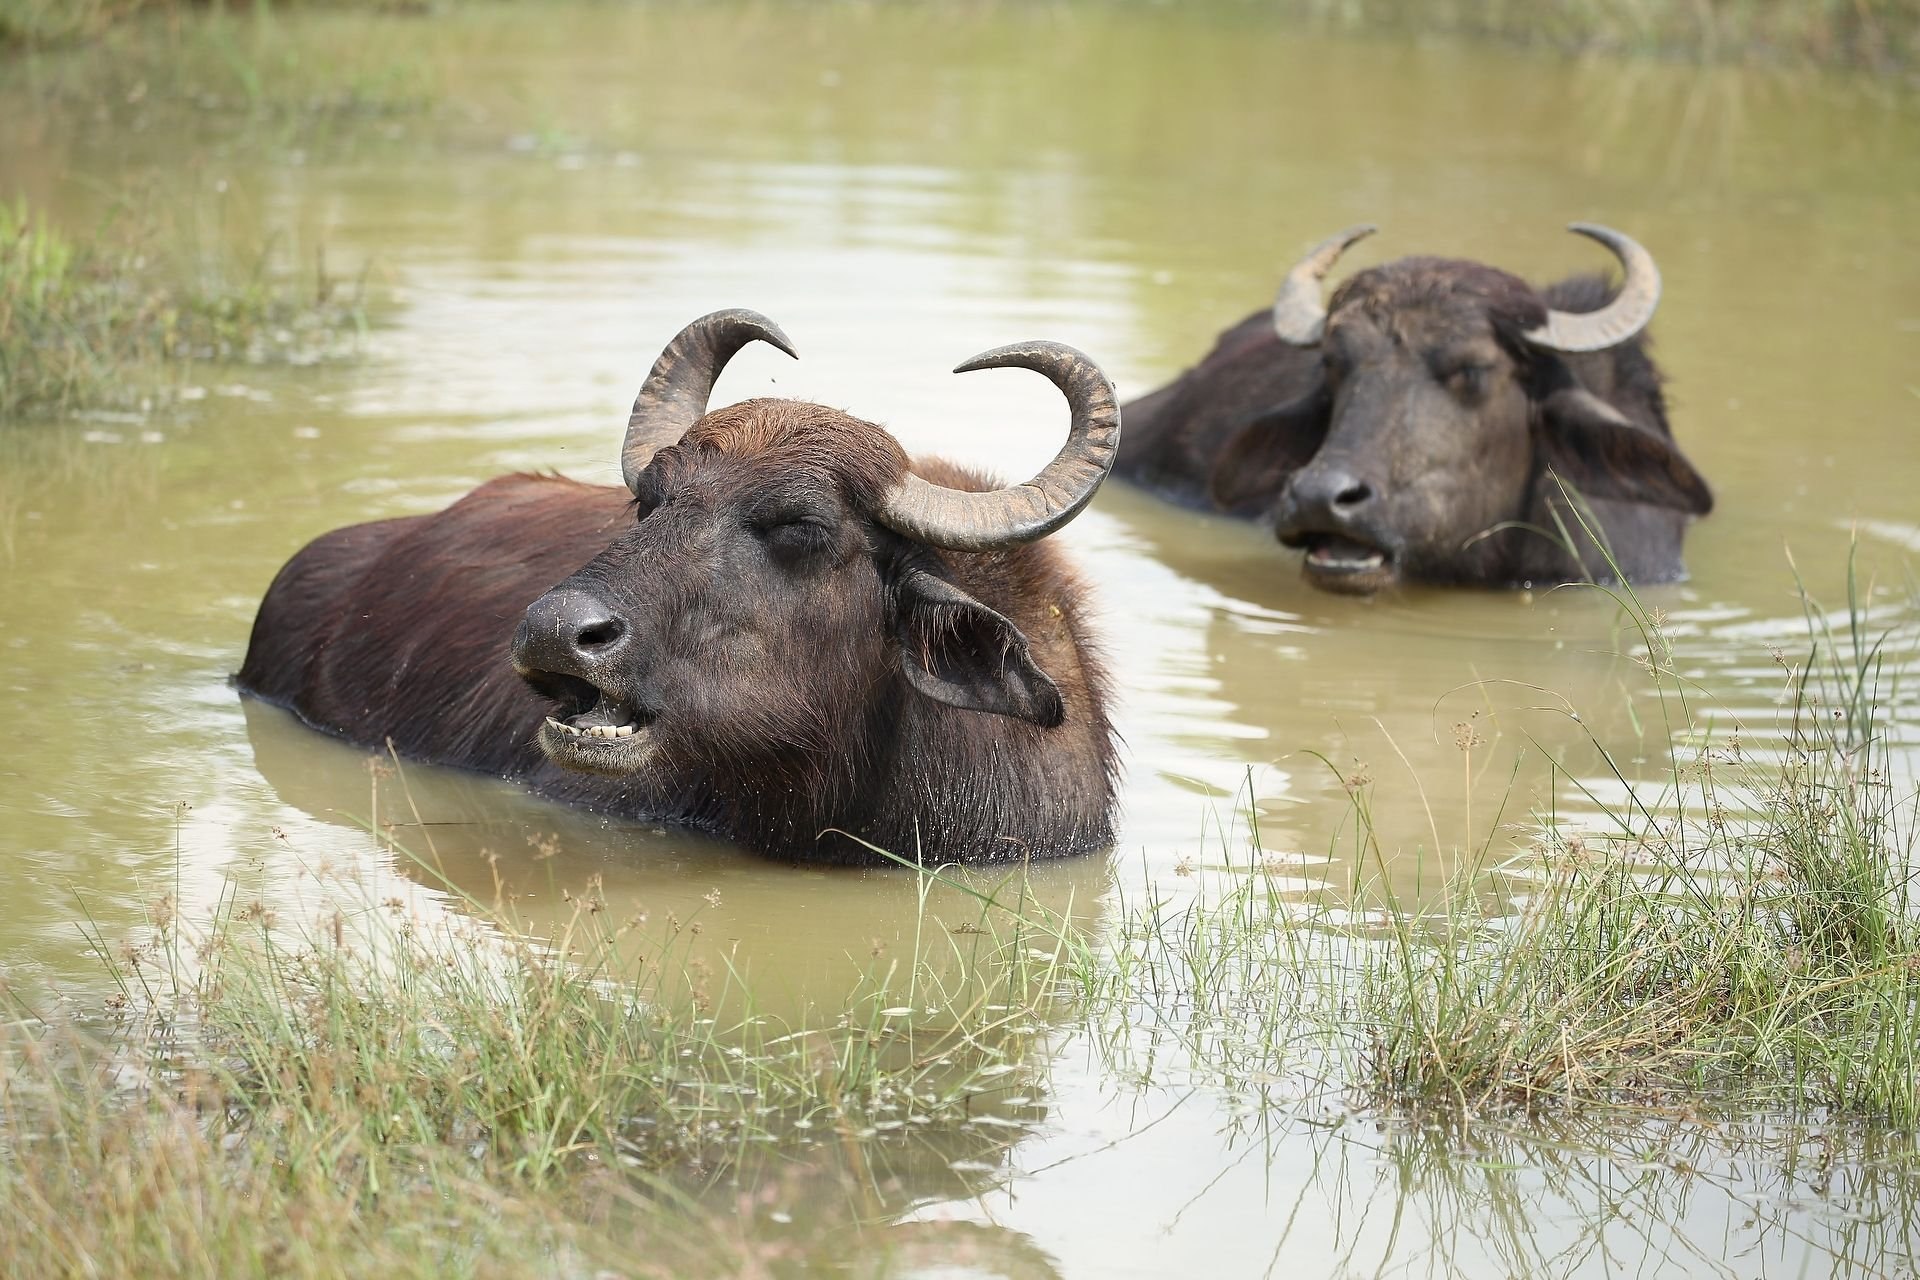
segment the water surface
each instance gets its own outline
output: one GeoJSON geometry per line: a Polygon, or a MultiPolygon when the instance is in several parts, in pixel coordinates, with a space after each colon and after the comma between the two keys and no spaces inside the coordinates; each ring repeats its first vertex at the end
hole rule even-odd
{"type": "MultiPolygon", "coordinates": [[[[0,86],[0,182],[83,228],[130,193],[193,235],[325,250],[335,272],[367,272],[384,304],[360,361],[311,370],[198,369],[183,413],[25,428],[0,438],[0,688],[0,963],[81,984],[96,972],[74,923],[84,908],[118,937],[163,893],[204,915],[233,879],[289,915],[314,911],[342,886],[428,914],[456,908],[433,875],[382,852],[365,827],[379,805],[365,756],[238,699],[227,682],[271,574],[304,540],[337,524],[435,509],[491,474],[532,467],[613,483],[626,402],[657,349],[692,315],[743,304],[777,317],[804,359],[749,348],[722,379],[715,402],[773,393],[820,400],[887,424],[908,447],[1024,476],[1055,450],[1066,420],[1058,395],[1031,374],[946,374],[975,351],[1034,336],[1093,352],[1129,397],[1159,386],[1257,305],[1304,245],[1357,220],[1383,225],[1348,266],[1417,251],[1479,257],[1539,279],[1602,265],[1563,225],[1582,218],[1625,228],[1658,256],[1668,287],[1655,328],[1680,438],[1721,504],[1688,538],[1692,581],[1640,593],[1666,617],[1701,718],[1762,740],[1806,639],[1793,573],[1837,606],[1854,544],[1867,595],[1890,626],[1905,615],[1920,469],[1920,109],[1861,82],[1538,57],[1467,45],[1328,40],[1236,10],[753,7],[466,10],[424,22],[316,15],[299,30],[315,58],[374,41],[417,77],[433,108],[372,121],[256,120],[145,95],[85,109],[49,90],[70,67],[14,67],[0,86]]],[[[1039,869],[1035,891],[1096,920],[1116,891],[1183,893],[1183,867],[1244,845],[1243,793],[1252,797],[1265,850],[1296,855],[1327,893],[1422,900],[1462,849],[1522,850],[1542,815],[1594,819],[1619,780],[1667,774],[1676,722],[1637,660],[1639,634],[1604,592],[1405,592],[1365,602],[1314,593],[1263,531],[1173,511],[1116,483],[1063,536],[1099,591],[1127,747],[1123,833],[1112,856],[1039,869]],[[1364,774],[1388,861],[1354,865],[1349,780],[1364,774]]],[[[1687,1166],[1531,1131],[1438,1135],[1376,1121],[1259,1110],[1207,1086],[1127,1088],[1067,1042],[1031,1122],[978,1151],[902,1160],[868,1207],[902,1225],[989,1223],[987,1274],[1881,1274],[1907,1267],[1906,1180],[1860,1153],[1838,1181],[1790,1158],[1796,1138],[1677,1121],[1642,1138],[1687,1166]]],[[[458,888],[489,898],[497,875],[536,919],[596,878],[620,907],[705,920],[704,940],[790,1008],[837,1000],[877,952],[911,936],[918,898],[907,877],[785,869],[690,836],[561,811],[490,781],[413,768],[401,820],[458,888]]],[[[1888,724],[1903,749],[1920,737],[1908,696],[1888,724]]]]}

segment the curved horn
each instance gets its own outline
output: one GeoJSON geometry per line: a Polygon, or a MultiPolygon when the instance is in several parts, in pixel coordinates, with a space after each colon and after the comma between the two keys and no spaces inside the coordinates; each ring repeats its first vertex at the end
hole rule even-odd
{"type": "Polygon", "coordinates": [[[776,323],[758,312],[738,308],[713,312],[691,322],[662,350],[634,400],[621,452],[622,475],[630,490],[655,453],[677,442],[688,428],[704,414],[714,386],[730,359],[750,341],[765,341],[791,357],[798,358],[790,341],[776,323]]]}
{"type": "Polygon", "coordinates": [[[1017,366],[1044,374],[1065,394],[1071,409],[1070,437],[1055,457],[1029,482],[988,492],[968,492],[935,485],[909,472],[890,493],[875,519],[897,532],[937,547],[970,552],[990,551],[1037,540],[1065,525],[1086,506],[1111,469],[1120,437],[1121,423],[1114,386],[1087,355],[1063,343],[1036,341],[999,347],[958,365],[954,372],[1017,366]]]}
{"type": "Polygon", "coordinates": [[[1290,270],[1278,292],[1273,308],[1273,325],[1278,338],[1291,345],[1311,346],[1319,341],[1324,331],[1326,313],[1322,297],[1321,283],[1342,254],[1355,243],[1379,230],[1374,224],[1360,224],[1348,228],[1321,242],[1290,270]]]}
{"type": "Polygon", "coordinates": [[[1591,352],[1611,347],[1632,338],[1649,323],[1657,307],[1662,288],[1661,275],[1651,254],[1634,240],[1619,232],[1597,224],[1571,223],[1569,230],[1603,244],[1620,260],[1626,276],[1614,300],[1602,310],[1588,313],[1574,313],[1550,310],[1546,324],[1523,335],[1530,343],[1564,352],[1591,352]]]}

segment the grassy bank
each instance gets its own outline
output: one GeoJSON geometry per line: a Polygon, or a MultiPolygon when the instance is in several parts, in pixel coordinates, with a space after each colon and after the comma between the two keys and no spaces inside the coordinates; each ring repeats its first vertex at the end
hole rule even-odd
{"type": "Polygon", "coordinates": [[[1743,61],[1904,72],[1920,66],[1920,3],[1909,0],[1667,0],[1630,4],[1583,0],[1551,4],[1526,3],[1521,0],[1307,0],[1303,3],[1281,0],[1278,6],[1345,29],[1472,36],[1577,53],[1594,52],[1680,56],[1706,61],[1743,61]]]}
{"type": "Polygon", "coordinates": [[[1912,1146],[1872,1141],[1920,1120],[1920,936],[1911,881],[1919,797],[1887,753],[1895,673],[1920,646],[1909,610],[1896,629],[1878,627],[1851,583],[1843,609],[1809,607],[1806,649],[1780,658],[1785,713],[1768,729],[1697,704],[1658,614],[1621,602],[1682,760],[1664,786],[1626,786],[1626,800],[1570,815],[1498,813],[1445,892],[1421,909],[1393,902],[1369,812],[1374,781],[1353,777],[1351,821],[1327,837],[1365,882],[1334,896],[1249,842],[1182,865],[1178,890],[1121,903],[1098,935],[1031,905],[1019,875],[994,884],[938,873],[979,909],[971,919],[928,916],[912,957],[880,954],[842,1001],[795,1022],[768,1015],[738,973],[691,956],[700,919],[617,919],[590,894],[557,937],[532,937],[505,906],[451,896],[456,912],[414,917],[399,900],[327,908],[314,924],[291,929],[236,889],[213,921],[190,929],[163,897],[138,940],[93,939],[113,986],[106,1006],[56,1015],[56,993],[4,988],[0,1082],[0,1273],[37,1274],[764,1274],[805,1258],[842,1257],[846,1235],[887,1230],[879,1196],[843,1192],[840,1212],[793,1226],[775,1209],[795,1173],[870,1185],[878,1167],[925,1157],[989,1186],[1005,1175],[1060,1044],[1074,1037],[1119,1083],[1231,1094],[1237,1116],[1358,1111],[1410,1127],[1437,1162],[1509,1126],[1501,1168],[1531,1161],[1523,1134],[1604,1151],[1661,1149],[1701,1115],[1766,1118],[1741,1159],[1765,1160],[1773,1124],[1818,1123],[1827,1161],[1857,1149],[1911,1167],[1912,1146]]]}
{"type": "Polygon", "coordinates": [[[0,1274],[306,1274],[756,1274],[817,1238],[857,1227],[843,1215],[786,1230],[763,1202],[721,1213],[688,1197],[703,1184],[756,1168],[773,1187],[782,1173],[759,1162],[777,1138],[788,1170],[857,1147],[882,1164],[889,1148],[932,1142],[990,1165],[1010,1129],[970,1125],[1000,1094],[1034,1088],[1024,1049],[1040,1007],[1052,999],[1060,929],[986,893],[977,920],[945,931],[913,963],[884,958],[819,1025],[786,1025],[761,1014],[731,973],[709,971],[684,955],[700,920],[612,921],[600,900],[583,900],[562,937],[534,940],[498,905],[438,925],[404,917],[397,902],[324,917],[311,931],[281,928],[261,905],[231,901],[205,930],[185,930],[162,898],[140,943],[97,947],[116,987],[106,1019],[47,1017],[47,995],[10,991],[0,1053],[0,1274]]]}
{"type": "Polygon", "coordinates": [[[434,6],[428,0],[273,0],[133,0],[0,0],[0,51],[47,48],[97,38],[118,26],[135,19],[184,20],[201,12],[251,11],[267,17],[275,10],[291,8],[357,10],[382,13],[426,13],[434,6]]]}
{"type": "Polygon", "coordinates": [[[191,365],[212,362],[311,362],[351,350],[365,324],[361,285],[332,278],[318,250],[308,265],[288,269],[265,250],[249,263],[223,257],[168,255],[157,232],[129,215],[77,241],[22,204],[0,205],[0,419],[51,417],[89,410],[138,410],[167,399],[191,365]]]}
{"type": "Polygon", "coordinates": [[[241,130],[292,147],[363,140],[375,125],[393,129],[441,104],[433,53],[412,41],[392,39],[393,7],[360,3],[289,6],[266,4],[128,4],[52,8],[72,21],[67,26],[0,23],[0,77],[29,92],[36,107],[127,133],[170,131],[233,133],[241,130]]]}
{"type": "Polygon", "coordinates": [[[1887,741],[1897,677],[1888,657],[1909,658],[1916,644],[1910,621],[1884,628],[1865,609],[1866,591],[1849,575],[1844,606],[1831,612],[1805,596],[1808,644],[1798,656],[1778,656],[1788,713],[1778,737],[1744,728],[1732,712],[1696,705],[1659,618],[1628,598],[1649,677],[1662,690],[1672,740],[1692,746],[1660,793],[1629,787],[1627,803],[1602,804],[1580,825],[1547,823],[1534,858],[1500,869],[1511,911],[1497,920],[1473,921],[1457,910],[1436,921],[1411,921],[1367,971],[1356,1000],[1370,1029],[1361,1051],[1367,1079],[1382,1097],[1533,1103],[1543,1099],[1635,1102],[1703,1092],[1739,1104],[1852,1114],[1908,1127],[1920,1119],[1920,932],[1913,881],[1920,798],[1887,741]]]}
{"type": "MultiPolygon", "coordinates": [[[[1682,56],[1705,61],[1749,61],[1900,72],[1920,66],[1920,3],[1915,0],[1653,0],[1631,4],[1578,0],[1554,4],[1533,4],[1512,0],[1446,0],[1432,4],[1409,0],[1241,0],[1222,4],[1353,31],[1461,35],[1566,51],[1682,56]]],[[[286,8],[359,11],[431,18],[453,7],[452,0],[305,0],[293,4],[195,3],[190,0],[0,0],[0,50],[41,48],[97,38],[130,19],[186,20],[201,11],[251,10],[264,15],[286,8]]]]}
{"type": "Polygon", "coordinates": [[[1159,1061],[1168,1047],[1230,1087],[1285,1081],[1293,1096],[1332,1090],[1376,1108],[1644,1108],[1707,1099],[1724,1108],[1849,1115],[1908,1127],[1920,1120],[1920,928],[1913,882],[1920,796],[1888,750],[1889,654],[1909,660],[1920,641],[1911,628],[1878,629],[1850,581],[1846,607],[1831,615],[1808,601],[1808,648],[1779,662],[1789,711],[1779,735],[1743,727],[1734,714],[1695,704],[1659,617],[1624,599],[1680,760],[1665,786],[1566,779],[1592,803],[1580,817],[1502,814],[1431,909],[1403,908],[1393,901],[1369,815],[1371,782],[1357,785],[1342,860],[1379,876],[1357,894],[1386,904],[1360,911],[1307,896],[1278,868],[1228,849],[1201,870],[1197,895],[1133,904],[1100,990],[1094,1025],[1120,1065],[1159,1061]],[[1626,800],[1607,804],[1594,791],[1616,783],[1626,800]]]}

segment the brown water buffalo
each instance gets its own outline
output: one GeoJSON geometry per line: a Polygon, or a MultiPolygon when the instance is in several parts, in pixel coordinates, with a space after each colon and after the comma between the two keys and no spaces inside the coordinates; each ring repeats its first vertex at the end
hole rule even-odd
{"type": "Polygon", "coordinates": [[[1271,521],[1282,544],[1303,550],[1307,581],[1330,590],[1364,595],[1401,581],[1499,586],[1624,578],[1641,583],[1679,580],[1684,526],[1713,506],[1709,487],[1673,442],[1658,371],[1642,333],[1659,300],[1660,277],[1652,257],[1629,237],[1602,227],[1576,223],[1572,229],[1609,247],[1626,270],[1617,289],[1598,277],[1577,277],[1538,290],[1507,272],[1473,262],[1413,256],[1356,273],[1323,305],[1320,283],[1343,251],[1374,228],[1355,227],[1320,244],[1290,272],[1271,311],[1254,314],[1223,334],[1207,358],[1172,383],[1124,407],[1128,428],[1115,471],[1178,503],[1271,521]]]}
{"type": "Polygon", "coordinates": [[[238,683],[248,694],[288,707],[314,727],[413,758],[521,779],[542,794],[609,813],[684,824],[786,859],[849,863],[878,860],[860,840],[927,862],[1067,855],[1109,845],[1116,770],[1104,672],[1091,644],[1084,588],[1058,551],[1040,540],[1082,509],[1110,469],[1121,422],[1110,383],[1082,353],[1042,341],[988,351],[956,370],[1019,366],[1046,374],[1067,396],[1072,420],[1068,444],[1030,483],[1000,489],[949,463],[910,460],[881,427],[814,404],[763,398],[707,413],[712,385],[735,352],[756,339],[793,354],[781,330],[757,313],[731,310],[693,322],[663,351],[635,400],[622,451],[625,491],[527,474],[493,479],[437,514],[351,526],[318,537],[282,568],[262,603],[238,683]]]}

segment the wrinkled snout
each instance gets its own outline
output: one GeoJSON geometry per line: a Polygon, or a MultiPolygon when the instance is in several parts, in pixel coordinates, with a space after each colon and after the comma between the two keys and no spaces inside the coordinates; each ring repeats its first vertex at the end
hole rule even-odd
{"type": "Polygon", "coordinates": [[[1295,473],[1284,488],[1278,508],[1277,530],[1283,541],[1295,546],[1288,536],[1290,530],[1308,533],[1331,533],[1360,528],[1375,504],[1376,491],[1373,485],[1346,466],[1311,463],[1295,473]]]}
{"type": "Polygon", "coordinates": [[[549,592],[530,605],[515,635],[511,651],[515,668],[524,677],[541,672],[569,675],[593,681],[625,647],[630,627],[611,607],[586,590],[562,587],[549,592]]]}
{"type": "Polygon", "coordinates": [[[511,645],[514,668],[531,689],[554,704],[540,731],[539,743],[553,761],[571,768],[615,777],[641,768],[653,749],[653,727],[660,713],[656,702],[634,692],[630,676],[620,670],[629,663],[630,625],[618,612],[590,591],[564,586],[548,592],[527,609],[511,645]]]}
{"type": "Polygon", "coordinates": [[[1309,582],[1326,589],[1355,594],[1371,593],[1391,583],[1395,575],[1394,555],[1375,525],[1381,502],[1380,488],[1357,467],[1340,460],[1315,460],[1295,473],[1283,489],[1275,509],[1275,534],[1283,544],[1306,551],[1305,572],[1309,582]]]}

